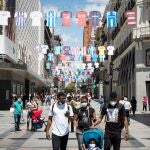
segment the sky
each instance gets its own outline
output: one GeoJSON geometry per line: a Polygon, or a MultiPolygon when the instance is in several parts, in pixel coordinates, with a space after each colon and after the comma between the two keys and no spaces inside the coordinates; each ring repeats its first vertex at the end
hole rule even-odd
{"type": "Polygon", "coordinates": [[[109,0],[41,0],[42,5],[44,12],[51,11],[49,10],[57,12],[59,14],[63,11],[71,11],[73,15],[72,21],[72,25],[69,27],[63,27],[61,22],[61,18],[58,18],[56,22],[55,34],[57,35],[57,34],[61,35],[61,37],[63,41],[63,45],[72,46],[83,46],[83,27],[79,27],[77,24],[77,20],[75,18],[76,12],[82,10],[87,11],[88,13],[91,11],[99,11],[103,14],[105,7],[109,0]]]}

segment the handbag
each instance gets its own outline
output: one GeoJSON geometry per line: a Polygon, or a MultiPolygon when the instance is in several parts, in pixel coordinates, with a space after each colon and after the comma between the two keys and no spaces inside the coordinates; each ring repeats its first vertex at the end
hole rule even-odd
{"type": "Polygon", "coordinates": [[[14,107],[10,107],[10,113],[13,113],[14,111],[14,107]]]}

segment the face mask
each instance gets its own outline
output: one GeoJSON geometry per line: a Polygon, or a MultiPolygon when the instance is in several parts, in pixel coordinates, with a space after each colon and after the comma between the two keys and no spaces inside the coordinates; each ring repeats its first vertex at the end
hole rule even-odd
{"type": "Polygon", "coordinates": [[[81,103],[81,107],[83,108],[87,107],[88,103],[81,103]]]}
{"type": "Polygon", "coordinates": [[[115,106],[117,102],[116,101],[112,101],[109,103],[113,106],[115,106]]]}
{"type": "Polygon", "coordinates": [[[96,145],[97,144],[89,144],[90,148],[94,148],[96,145]]]}
{"type": "Polygon", "coordinates": [[[61,105],[65,103],[65,101],[63,102],[58,102],[59,105],[61,105]]]}

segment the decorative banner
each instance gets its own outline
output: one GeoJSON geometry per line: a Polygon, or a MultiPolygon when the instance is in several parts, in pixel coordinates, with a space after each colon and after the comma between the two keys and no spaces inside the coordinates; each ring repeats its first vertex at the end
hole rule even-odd
{"type": "Polygon", "coordinates": [[[95,68],[99,68],[99,63],[94,63],[95,68]]]}
{"type": "Polygon", "coordinates": [[[46,68],[48,71],[51,67],[51,64],[52,63],[48,62],[46,64],[46,68]]]}
{"type": "Polygon", "coordinates": [[[16,12],[14,16],[16,19],[16,25],[22,27],[26,24],[25,23],[27,17],[27,13],[25,12],[16,12]]]}
{"type": "Polygon", "coordinates": [[[71,26],[71,24],[72,12],[68,11],[63,11],[62,13],[61,11],[62,22],[62,26],[71,26]]]}
{"type": "Polygon", "coordinates": [[[47,57],[48,55],[48,61],[52,61],[54,56],[54,54],[52,53],[48,53],[47,57]]]}
{"type": "Polygon", "coordinates": [[[78,11],[76,15],[76,18],[78,18],[78,26],[86,26],[86,24],[87,12],[85,11],[78,11]]]}
{"type": "Polygon", "coordinates": [[[86,62],[90,62],[91,60],[91,56],[90,55],[86,55],[86,62]]]}
{"type": "Polygon", "coordinates": [[[30,13],[30,17],[32,20],[32,26],[41,26],[41,20],[43,17],[41,12],[37,11],[34,11],[30,13]]]}
{"type": "Polygon", "coordinates": [[[91,11],[89,14],[90,19],[91,17],[91,21],[92,27],[96,27],[99,26],[99,25],[101,14],[99,11],[91,11]]]}
{"type": "Polygon", "coordinates": [[[98,56],[99,55],[95,54],[92,56],[92,61],[95,62],[97,62],[98,56]]]}
{"type": "Polygon", "coordinates": [[[100,55],[100,62],[104,62],[106,57],[104,56],[106,55],[100,55]]]}
{"type": "Polygon", "coordinates": [[[46,26],[53,28],[55,28],[56,24],[56,20],[57,14],[53,11],[48,11],[50,12],[46,12],[45,17],[47,22],[46,26]]]}
{"type": "Polygon", "coordinates": [[[60,55],[60,60],[62,61],[66,61],[66,56],[63,54],[60,55]]]}
{"type": "Polygon", "coordinates": [[[108,53],[108,55],[114,55],[114,53],[115,47],[113,46],[109,46],[107,47],[108,53]]]}
{"type": "Polygon", "coordinates": [[[45,54],[47,54],[48,46],[49,45],[40,45],[41,49],[42,49],[42,53],[45,54]]]}
{"type": "Polygon", "coordinates": [[[117,27],[117,12],[113,11],[108,12],[106,13],[107,23],[107,28],[112,28],[117,27]]]}
{"type": "Polygon", "coordinates": [[[8,18],[12,17],[10,16],[10,12],[8,11],[0,11],[0,25],[8,25],[8,18]]]}
{"type": "Polygon", "coordinates": [[[92,57],[96,51],[96,48],[94,46],[90,46],[88,49],[88,55],[89,53],[92,57]]]}
{"type": "Polygon", "coordinates": [[[102,55],[106,54],[104,53],[105,49],[105,46],[99,46],[98,48],[99,54],[99,56],[102,55]]]}
{"type": "Polygon", "coordinates": [[[55,54],[56,55],[60,55],[61,51],[61,46],[57,46],[54,48],[55,54]]]}
{"type": "Polygon", "coordinates": [[[136,11],[134,10],[130,10],[125,13],[125,17],[127,18],[127,25],[130,26],[135,27],[136,25],[136,11]]]}
{"type": "Polygon", "coordinates": [[[71,50],[70,46],[64,46],[63,49],[63,54],[68,55],[72,54],[71,53],[70,54],[71,50]]]}

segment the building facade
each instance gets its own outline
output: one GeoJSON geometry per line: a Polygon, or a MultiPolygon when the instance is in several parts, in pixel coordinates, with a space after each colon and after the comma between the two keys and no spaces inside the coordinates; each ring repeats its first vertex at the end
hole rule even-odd
{"type": "MultiPolygon", "coordinates": [[[[104,18],[104,24],[103,28],[105,33],[107,36],[107,47],[109,44],[113,44],[115,48],[114,55],[105,62],[106,66],[105,65],[103,71],[105,71],[104,75],[105,79],[107,78],[109,82],[109,87],[112,91],[116,91],[118,94],[118,99],[122,96],[127,96],[129,100],[134,96],[136,97],[137,101],[137,109],[140,110],[142,109],[142,104],[143,96],[148,96],[150,99],[150,77],[149,56],[149,50],[150,46],[149,42],[150,38],[150,2],[145,0],[139,0],[119,1],[121,0],[115,2],[110,0],[106,8],[105,12],[110,11],[115,11],[119,13],[118,21],[117,23],[117,27],[113,29],[108,30],[106,26],[106,21],[104,18]],[[130,10],[134,10],[137,14],[136,27],[129,27],[127,24],[127,19],[125,16],[126,11],[130,10]]],[[[105,94],[107,98],[110,92],[106,92],[105,94]]]]}
{"type": "Polygon", "coordinates": [[[44,44],[44,21],[42,20],[41,27],[32,27],[30,15],[32,11],[42,11],[40,0],[25,1],[23,0],[8,0],[3,2],[1,8],[10,12],[11,16],[8,20],[8,26],[1,26],[0,45],[0,82],[1,85],[0,90],[0,100],[1,98],[0,105],[4,109],[10,107],[11,101],[11,97],[13,93],[17,95],[21,95],[29,99],[29,95],[36,93],[36,88],[46,86],[44,76],[44,55],[36,51],[35,47],[41,44],[44,44]],[[27,12],[27,17],[25,23],[23,27],[17,26],[15,17],[15,12],[27,12]]]}

